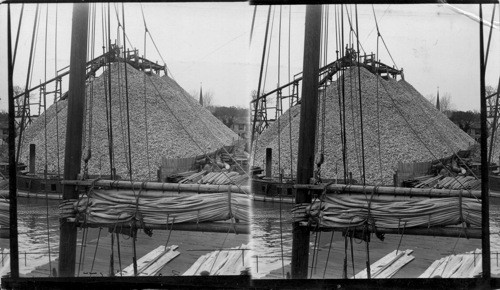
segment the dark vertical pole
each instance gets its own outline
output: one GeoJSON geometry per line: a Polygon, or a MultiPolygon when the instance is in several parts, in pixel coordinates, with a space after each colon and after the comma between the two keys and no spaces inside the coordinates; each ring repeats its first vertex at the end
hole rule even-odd
{"type": "Polygon", "coordinates": [[[491,279],[490,250],[489,212],[489,169],[487,151],[487,143],[488,134],[487,125],[486,103],[485,92],[485,78],[484,55],[483,30],[482,5],[479,5],[480,25],[479,29],[480,55],[480,106],[481,114],[480,118],[481,124],[481,184],[482,222],[482,268],[483,278],[487,280],[485,282],[488,286],[490,277],[491,279]]]}
{"type": "MultiPolygon", "coordinates": [[[[317,110],[319,61],[320,47],[320,36],[322,7],[319,5],[308,5],[306,9],[305,36],[304,44],[303,75],[301,113],[298,154],[297,175],[297,182],[300,184],[307,184],[313,176],[314,166],[314,158],[317,110]]],[[[308,229],[304,227],[300,227],[296,221],[293,226],[292,261],[292,278],[296,279],[307,278],[309,243],[310,234],[308,229]]],[[[311,202],[311,197],[307,190],[297,190],[296,199],[296,203],[307,203],[311,202]]]]}
{"type": "Polygon", "coordinates": [[[36,145],[34,144],[30,144],[29,149],[29,173],[34,174],[35,174],[35,170],[36,154],[36,145]]]}
{"type": "Polygon", "coordinates": [[[17,171],[15,151],[15,116],[13,82],[13,67],[12,50],[11,25],[10,4],[8,4],[8,21],[7,25],[8,43],[8,92],[8,107],[9,113],[8,117],[9,133],[8,141],[9,159],[9,212],[10,226],[9,230],[11,274],[11,278],[19,278],[19,264],[18,241],[17,216],[17,171]]]}
{"type": "Polygon", "coordinates": [[[265,167],[266,173],[266,177],[272,177],[272,148],[266,148],[266,169],[265,167]]]}
{"type": "MultiPolygon", "coordinates": [[[[73,13],[71,43],[70,74],[69,78],[68,111],[65,151],[64,170],[64,180],[75,180],[80,171],[81,164],[82,138],[84,111],[86,58],[87,46],[88,8],[88,4],[84,3],[75,3],[73,7],[73,13]]],[[[69,222],[65,219],[60,219],[60,241],[59,272],[61,277],[71,277],[75,275],[76,246],[77,230],[75,224],[69,222]]],[[[78,193],[75,186],[67,185],[63,185],[63,200],[78,198],[78,193]]]]}
{"type": "MultiPolygon", "coordinates": [[[[265,60],[265,55],[267,43],[268,34],[270,19],[271,10],[271,6],[269,6],[268,11],[266,29],[264,43],[263,51],[262,56],[260,72],[259,77],[259,81],[257,91],[256,98],[259,98],[260,94],[261,83],[262,79],[265,60]]],[[[251,146],[255,146],[253,144],[255,136],[255,130],[257,119],[258,110],[259,102],[260,101],[256,100],[255,103],[254,117],[252,125],[251,141],[251,146]]]]}

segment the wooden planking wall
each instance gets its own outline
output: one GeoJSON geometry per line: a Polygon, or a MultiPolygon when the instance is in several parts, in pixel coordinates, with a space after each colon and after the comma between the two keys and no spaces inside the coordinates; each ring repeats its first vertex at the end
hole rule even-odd
{"type": "Polygon", "coordinates": [[[401,186],[403,181],[409,179],[416,177],[430,174],[431,162],[423,162],[405,163],[399,162],[397,166],[395,182],[395,186],[401,186]]]}

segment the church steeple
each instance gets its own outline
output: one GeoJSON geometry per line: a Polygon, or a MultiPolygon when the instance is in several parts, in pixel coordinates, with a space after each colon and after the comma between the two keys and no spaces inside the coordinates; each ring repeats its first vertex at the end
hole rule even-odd
{"type": "Polygon", "coordinates": [[[203,103],[203,101],[202,86],[200,82],[200,89],[199,102],[201,106],[205,105],[203,103]]]}
{"type": "Polygon", "coordinates": [[[436,107],[438,111],[441,111],[440,105],[439,92],[439,88],[438,86],[437,95],[436,107]]]}

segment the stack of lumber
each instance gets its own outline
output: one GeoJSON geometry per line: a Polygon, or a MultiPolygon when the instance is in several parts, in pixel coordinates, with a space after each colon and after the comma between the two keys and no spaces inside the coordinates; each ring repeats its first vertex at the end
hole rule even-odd
{"type": "MultiPolygon", "coordinates": [[[[161,270],[164,266],[180,254],[180,252],[176,251],[178,247],[177,245],[173,245],[169,247],[163,246],[165,245],[161,245],[158,247],[139,259],[137,262],[137,276],[156,276],[161,270]]],[[[132,263],[115,276],[134,276],[134,266],[132,263]]]]}
{"type": "MultiPolygon", "coordinates": [[[[366,69],[361,68],[361,89],[363,104],[362,112],[365,152],[366,184],[393,185],[394,170],[399,162],[405,163],[430,161],[448,156],[453,152],[466,149],[476,142],[437,109],[407,82],[403,80],[385,79],[378,78],[366,69]],[[379,94],[377,98],[377,78],[379,94]],[[380,156],[378,145],[380,139],[380,156]],[[379,167],[379,158],[382,163],[379,167]]],[[[272,148],[273,156],[273,172],[279,172],[278,159],[285,174],[290,174],[292,168],[296,173],[300,117],[300,104],[288,110],[257,137],[254,146],[253,158],[256,166],[265,167],[265,148],[272,148]],[[278,121],[280,130],[278,135],[278,121]]],[[[322,165],[322,178],[333,179],[343,174],[343,162],[340,114],[343,110],[339,106],[339,91],[342,92],[342,82],[334,82],[326,89],[325,131],[320,125],[317,135],[325,137],[324,163],[322,165]]],[[[363,180],[362,176],[363,160],[361,160],[361,133],[359,99],[358,80],[358,69],[353,67],[345,71],[345,96],[346,150],[348,169],[356,180],[363,180]]],[[[322,99],[318,104],[318,122],[322,122],[322,99]]]]}
{"type": "Polygon", "coordinates": [[[460,198],[445,198],[410,200],[396,201],[373,197],[371,201],[363,196],[341,196],[327,195],[323,201],[317,201],[311,204],[297,204],[292,211],[295,221],[327,228],[345,228],[362,226],[368,223],[373,226],[384,228],[398,229],[402,228],[448,226],[460,224],[461,220],[460,214],[462,211],[462,221],[475,227],[481,227],[481,202],[474,199],[463,197],[460,205],[460,198]]]}
{"type": "Polygon", "coordinates": [[[431,187],[435,185],[435,181],[436,183],[441,177],[436,176],[432,175],[426,175],[424,176],[414,177],[413,179],[405,180],[403,182],[403,187],[423,188],[427,187],[431,187]]]}
{"type": "Polygon", "coordinates": [[[241,176],[239,173],[235,172],[227,172],[223,171],[221,172],[211,172],[201,178],[197,183],[202,184],[226,185],[230,184],[234,184],[238,185],[240,184],[247,179],[247,176],[243,174],[241,176]]]}
{"type": "Polygon", "coordinates": [[[428,188],[449,189],[453,189],[457,190],[461,189],[472,190],[476,190],[480,189],[481,185],[481,181],[473,176],[458,176],[454,177],[448,176],[438,175],[436,176],[425,176],[417,178],[411,181],[405,181],[406,184],[416,188],[428,188]]]}
{"type": "Polygon", "coordinates": [[[168,182],[177,183],[197,183],[197,181],[201,179],[201,177],[207,172],[203,170],[199,172],[195,171],[191,171],[180,173],[166,177],[168,182]]]}
{"type": "Polygon", "coordinates": [[[208,253],[200,257],[187,271],[182,274],[184,276],[194,276],[203,274],[207,274],[212,276],[223,275],[240,275],[242,271],[246,271],[250,268],[251,258],[250,248],[246,245],[241,245],[241,246],[233,248],[229,250],[219,250],[208,253]]]}
{"type": "MultiPolygon", "coordinates": [[[[214,116],[169,76],[146,75],[127,64],[130,131],[133,176],[134,180],[147,180],[155,177],[162,157],[179,158],[198,156],[232,144],[239,136],[214,116]]],[[[50,106],[45,113],[47,117],[47,136],[51,137],[45,142],[44,134],[45,116],[41,115],[26,129],[20,155],[20,161],[27,163],[29,158],[29,144],[36,144],[36,172],[43,172],[45,163],[44,154],[47,148],[48,172],[57,172],[57,155],[59,154],[61,172],[64,172],[64,160],[67,114],[67,99],[57,103],[58,136],[56,128],[56,104],[50,106]]],[[[92,156],[88,165],[90,175],[108,174],[110,170],[104,161],[109,160],[108,139],[106,119],[105,91],[108,75],[106,71],[92,81],[93,85],[87,84],[86,108],[83,155],[87,152],[89,132],[89,113],[92,109],[92,156]],[[90,103],[91,88],[93,91],[93,104],[90,103]]],[[[111,89],[113,144],[116,175],[128,176],[128,152],[127,119],[124,74],[124,63],[111,65],[111,89]]]]}
{"type": "MultiPolygon", "coordinates": [[[[401,251],[395,250],[380,259],[374,263],[370,265],[371,278],[390,278],[396,274],[399,270],[415,258],[412,254],[413,250],[407,250],[401,251]]],[[[367,270],[366,268],[360,272],[353,277],[357,279],[362,278],[367,278],[367,270]]]]}
{"type": "Polygon", "coordinates": [[[233,218],[246,223],[250,220],[250,201],[247,195],[226,192],[222,193],[207,194],[181,195],[166,197],[163,193],[151,191],[113,190],[93,190],[89,193],[89,197],[82,197],[73,203],[73,209],[76,213],[77,221],[95,224],[111,224],[128,222],[135,219],[150,225],[163,225],[175,223],[195,223],[225,221],[233,218]]]}
{"type": "Polygon", "coordinates": [[[0,198],[0,228],[7,228],[10,226],[9,217],[10,217],[9,212],[9,202],[6,200],[2,198],[0,198]]]}
{"type": "Polygon", "coordinates": [[[475,251],[464,253],[465,254],[450,255],[435,261],[418,277],[420,278],[471,278],[480,276],[482,272],[482,258],[480,249],[476,249],[475,251]]]}

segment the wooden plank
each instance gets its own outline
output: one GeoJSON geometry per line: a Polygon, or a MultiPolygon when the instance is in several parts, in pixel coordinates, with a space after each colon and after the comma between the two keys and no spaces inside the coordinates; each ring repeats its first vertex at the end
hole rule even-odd
{"type": "MultiPolygon", "coordinates": [[[[371,265],[371,278],[389,278],[395,275],[397,271],[410,262],[416,257],[410,255],[414,250],[410,250],[400,251],[394,250],[371,265]]],[[[367,278],[367,270],[366,268],[354,276],[354,278],[367,278]]]]}
{"type": "MultiPolygon", "coordinates": [[[[158,247],[142,257],[137,261],[137,272],[139,276],[147,276],[154,275],[159,272],[164,265],[176,257],[181,253],[174,251],[178,248],[177,244],[166,248],[163,244],[158,247]]],[[[116,276],[133,276],[134,272],[133,263],[124,269],[116,276]]]]}
{"type": "Polygon", "coordinates": [[[482,269],[482,257],[480,248],[474,251],[456,255],[450,255],[435,261],[418,277],[421,278],[432,278],[436,277],[445,278],[472,278],[481,275],[482,269]]]}
{"type": "Polygon", "coordinates": [[[241,271],[242,271],[249,267],[251,261],[250,248],[246,245],[241,245],[240,247],[236,247],[229,250],[214,251],[206,254],[200,257],[187,271],[183,273],[183,276],[196,276],[206,271],[210,275],[240,275],[241,271]]]}

